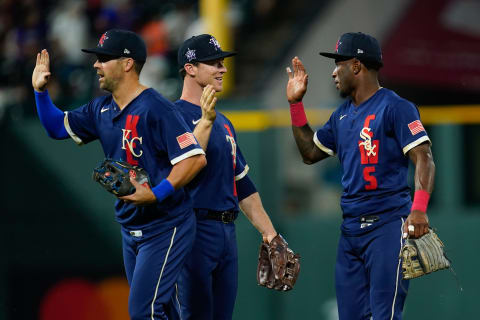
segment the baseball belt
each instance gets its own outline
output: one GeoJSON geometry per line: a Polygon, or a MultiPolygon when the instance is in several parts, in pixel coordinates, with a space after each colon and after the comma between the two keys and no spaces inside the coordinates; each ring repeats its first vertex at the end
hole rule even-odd
{"type": "Polygon", "coordinates": [[[220,221],[226,224],[230,223],[235,221],[238,216],[238,211],[232,210],[221,211],[217,211],[205,209],[195,209],[196,214],[198,219],[204,219],[220,221]]]}

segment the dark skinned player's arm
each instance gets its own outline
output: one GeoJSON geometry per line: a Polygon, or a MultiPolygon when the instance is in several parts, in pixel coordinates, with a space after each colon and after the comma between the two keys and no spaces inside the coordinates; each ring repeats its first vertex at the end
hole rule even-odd
{"type": "Polygon", "coordinates": [[[415,194],[411,212],[408,217],[404,225],[404,238],[408,233],[411,237],[418,238],[429,232],[429,224],[426,209],[430,195],[433,190],[435,170],[432,153],[429,144],[423,143],[411,149],[407,154],[415,166],[415,173],[414,177],[415,183],[415,194]],[[413,229],[409,230],[409,226],[413,226],[413,229]]]}
{"type": "Polygon", "coordinates": [[[430,146],[428,143],[423,143],[411,149],[408,153],[409,157],[415,166],[415,173],[414,177],[415,185],[415,190],[424,190],[431,194],[434,186],[435,166],[430,146]]]}
{"type": "Polygon", "coordinates": [[[305,164],[313,164],[330,156],[318,148],[313,141],[313,137],[314,133],[308,123],[301,127],[293,126],[292,124],[292,129],[296,144],[305,164]]]}

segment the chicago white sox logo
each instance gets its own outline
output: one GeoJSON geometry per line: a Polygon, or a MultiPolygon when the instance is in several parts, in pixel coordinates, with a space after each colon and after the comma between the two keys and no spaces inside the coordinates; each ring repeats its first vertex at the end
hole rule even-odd
{"type": "Polygon", "coordinates": [[[365,189],[368,190],[375,190],[378,186],[378,182],[374,174],[376,170],[375,165],[378,164],[378,153],[380,144],[379,140],[371,140],[374,134],[370,126],[370,122],[376,119],[375,113],[367,116],[364,122],[364,125],[360,132],[360,137],[364,141],[360,140],[358,143],[360,154],[360,160],[362,165],[368,165],[363,168],[363,177],[366,182],[365,189]]]}
{"type": "Polygon", "coordinates": [[[363,145],[368,156],[372,156],[371,155],[375,156],[376,154],[376,152],[374,151],[377,146],[375,145],[372,146],[372,142],[370,134],[371,129],[367,127],[365,127],[361,130],[360,135],[360,136],[364,141],[359,143],[359,147],[361,145],[363,145]]]}

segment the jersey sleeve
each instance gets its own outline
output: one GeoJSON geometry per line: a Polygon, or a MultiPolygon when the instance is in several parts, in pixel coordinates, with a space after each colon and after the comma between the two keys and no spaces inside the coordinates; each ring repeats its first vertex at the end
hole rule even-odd
{"type": "Polygon", "coordinates": [[[157,124],[161,128],[156,132],[160,132],[163,134],[157,136],[157,144],[160,149],[166,152],[171,163],[173,165],[183,160],[192,156],[205,153],[196,139],[192,132],[179,112],[172,109],[165,112],[163,112],[157,124]]]}
{"type": "Polygon", "coordinates": [[[314,133],[313,140],[316,146],[321,150],[326,153],[330,156],[335,156],[336,152],[335,134],[333,128],[334,127],[335,111],[324,125],[323,127],[319,129],[314,133]]]}
{"type": "Polygon", "coordinates": [[[236,160],[235,173],[235,181],[241,180],[243,178],[248,174],[249,168],[248,164],[246,162],[240,149],[237,144],[236,160]]]}
{"type": "Polygon", "coordinates": [[[93,100],[91,102],[78,108],[71,111],[65,112],[64,123],[65,128],[68,133],[75,143],[79,145],[85,144],[94,140],[98,138],[98,134],[96,126],[94,119],[93,104],[93,100]]]}
{"type": "Polygon", "coordinates": [[[389,119],[391,128],[396,139],[402,148],[403,153],[407,154],[408,151],[424,142],[431,144],[431,142],[421,121],[419,112],[416,106],[408,101],[402,100],[394,106],[391,107],[389,119]]]}

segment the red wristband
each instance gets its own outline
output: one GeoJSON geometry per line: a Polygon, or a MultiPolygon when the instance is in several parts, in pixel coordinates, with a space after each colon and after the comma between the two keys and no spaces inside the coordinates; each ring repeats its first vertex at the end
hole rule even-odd
{"type": "Polygon", "coordinates": [[[427,191],[423,190],[416,190],[414,196],[414,200],[412,206],[411,211],[417,210],[426,213],[430,195],[427,191]]]}
{"type": "Polygon", "coordinates": [[[290,111],[292,123],[293,126],[300,127],[304,126],[307,122],[306,113],[305,115],[304,107],[302,102],[300,102],[296,103],[290,104],[290,111]]]}

